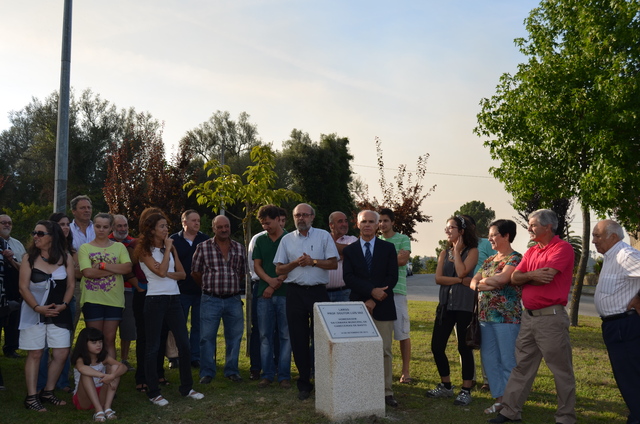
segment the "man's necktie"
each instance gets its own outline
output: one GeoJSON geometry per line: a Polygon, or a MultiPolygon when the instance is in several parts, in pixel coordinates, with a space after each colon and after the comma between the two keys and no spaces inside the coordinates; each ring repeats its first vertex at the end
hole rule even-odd
{"type": "Polygon", "coordinates": [[[365,260],[367,264],[368,270],[371,271],[372,269],[372,256],[370,248],[370,244],[371,243],[367,242],[365,244],[365,260]]]}

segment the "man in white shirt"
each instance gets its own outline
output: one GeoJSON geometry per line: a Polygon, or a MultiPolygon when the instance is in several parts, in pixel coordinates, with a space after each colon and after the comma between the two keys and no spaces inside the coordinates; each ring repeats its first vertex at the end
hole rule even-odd
{"type": "Polygon", "coordinates": [[[593,231],[593,242],[598,252],[605,256],[594,298],[596,309],[602,319],[602,334],[608,353],[616,382],[630,412],[627,424],[640,424],[640,388],[638,384],[640,378],[640,252],[622,241],[624,234],[622,227],[614,220],[604,220],[597,223],[593,231]]]}

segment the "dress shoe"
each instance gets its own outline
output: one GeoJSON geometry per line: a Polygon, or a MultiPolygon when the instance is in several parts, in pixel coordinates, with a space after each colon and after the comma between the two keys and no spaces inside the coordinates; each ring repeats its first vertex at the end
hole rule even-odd
{"type": "Polygon", "coordinates": [[[260,371],[258,370],[251,370],[250,373],[250,380],[259,380],[260,378],[260,371]]]}
{"type": "Polygon", "coordinates": [[[387,405],[395,408],[398,407],[398,403],[395,399],[393,395],[387,395],[389,396],[385,396],[385,404],[387,405]]]}
{"type": "Polygon", "coordinates": [[[236,374],[231,374],[233,375],[229,375],[227,378],[233,382],[240,383],[238,382],[242,382],[242,379],[240,375],[236,374]]]}
{"type": "Polygon", "coordinates": [[[202,384],[210,384],[212,380],[212,377],[210,376],[204,376],[200,378],[199,383],[202,384]]]}
{"type": "Polygon", "coordinates": [[[200,368],[200,361],[198,360],[193,360],[195,361],[191,361],[191,367],[194,368],[200,368]]]}
{"type": "Polygon", "coordinates": [[[289,389],[291,388],[291,384],[290,380],[282,380],[279,384],[282,389],[289,389]]]}
{"type": "Polygon", "coordinates": [[[179,362],[178,358],[170,358],[169,361],[169,368],[171,369],[175,369],[179,368],[179,362]]]}
{"type": "Polygon", "coordinates": [[[310,393],[309,391],[301,390],[303,391],[299,391],[298,395],[298,399],[302,401],[303,401],[309,398],[310,397],[310,393]]]}
{"type": "Polygon", "coordinates": [[[508,418],[505,416],[499,413],[495,418],[491,419],[488,420],[489,423],[496,423],[498,424],[510,422],[521,422],[521,420],[519,419],[515,419],[515,420],[508,418]]]}
{"type": "Polygon", "coordinates": [[[17,359],[22,357],[22,356],[18,354],[18,353],[14,351],[9,351],[11,352],[5,352],[4,356],[8,358],[10,358],[17,359]]]}
{"type": "Polygon", "coordinates": [[[258,383],[258,387],[261,388],[265,388],[271,385],[272,383],[272,381],[268,379],[264,378],[258,383]]]}

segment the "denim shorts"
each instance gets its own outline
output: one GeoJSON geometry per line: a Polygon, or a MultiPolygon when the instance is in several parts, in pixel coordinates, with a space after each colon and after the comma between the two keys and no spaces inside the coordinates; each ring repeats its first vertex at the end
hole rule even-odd
{"type": "Polygon", "coordinates": [[[100,321],[121,321],[123,316],[123,308],[92,303],[88,302],[83,304],[82,309],[83,314],[85,322],[100,321]]]}

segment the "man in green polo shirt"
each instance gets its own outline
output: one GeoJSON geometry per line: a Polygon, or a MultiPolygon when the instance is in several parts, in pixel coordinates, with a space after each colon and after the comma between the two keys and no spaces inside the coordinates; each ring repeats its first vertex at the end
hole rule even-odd
{"type": "Polygon", "coordinates": [[[411,343],[409,332],[410,332],[410,324],[408,310],[406,279],[407,272],[406,265],[410,259],[411,247],[410,240],[408,236],[395,232],[393,226],[395,219],[394,213],[391,209],[383,208],[380,212],[379,230],[382,234],[378,237],[384,240],[393,243],[396,249],[398,256],[398,281],[393,290],[397,318],[394,324],[394,339],[399,341],[402,360],[402,371],[400,379],[400,383],[412,383],[410,373],[411,343]]]}
{"type": "Polygon", "coordinates": [[[257,238],[252,255],[255,273],[260,277],[256,299],[257,303],[258,326],[260,335],[260,350],[262,370],[261,380],[257,385],[262,388],[267,387],[275,380],[276,366],[273,359],[274,353],[275,336],[279,341],[279,353],[277,370],[279,383],[282,388],[290,388],[291,345],[286,315],[286,285],[282,284],[286,276],[278,276],[273,261],[281,240],[286,232],[281,226],[280,213],[280,208],[273,205],[264,205],[258,212],[258,217],[266,233],[257,238]]]}

